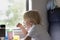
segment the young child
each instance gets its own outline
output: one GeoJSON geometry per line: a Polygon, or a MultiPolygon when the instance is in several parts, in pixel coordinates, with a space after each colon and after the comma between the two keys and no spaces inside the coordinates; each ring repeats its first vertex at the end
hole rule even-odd
{"type": "Polygon", "coordinates": [[[23,25],[19,23],[17,26],[17,27],[21,27],[20,28],[24,34],[25,36],[25,40],[50,40],[50,38],[47,31],[46,32],[45,27],[41,26],[41,19],[39,13],[36,11],[29,11],[25,13],[24,16],[24,24],[26,25],[23,26],[23,25]],[[26,26],[27,30],[24,28],[24,26],[26,26]]]}

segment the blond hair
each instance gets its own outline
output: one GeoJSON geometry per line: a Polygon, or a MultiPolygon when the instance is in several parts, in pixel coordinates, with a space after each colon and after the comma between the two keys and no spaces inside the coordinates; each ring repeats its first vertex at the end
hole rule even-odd
{"type": "Polygon", "coordinates": [[[39,13],[36,11],[29,11],[24,14],[24,19],[28,19],[26,20],[31,21],[35,24],[40,24],[41,19],[39,13]]]}

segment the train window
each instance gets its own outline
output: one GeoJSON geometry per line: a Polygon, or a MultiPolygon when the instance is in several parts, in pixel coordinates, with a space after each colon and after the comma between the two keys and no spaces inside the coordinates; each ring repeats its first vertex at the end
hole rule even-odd
{"type": "Polygon", "coordinates": [[[25,11],[26,13],[26,0],[0,0],[0,24],[4,24],[8,27],[6,28],[11,27],[13,26],[14,28],[18,22],[22,23],[23,21],[23,15],[25,11]]]}
{"type": "Polygon", "coordinates": [[[4,24],[8,27],[6,28],[10,27],[10,29],[13,25],[13,29],[16,25],[16,24],[20,22],[21,23],[23,23],[23,18],[24,12],[25,12],[32,9],[31,0],[0,0],[0,25],[3,24],[4,24]]]}

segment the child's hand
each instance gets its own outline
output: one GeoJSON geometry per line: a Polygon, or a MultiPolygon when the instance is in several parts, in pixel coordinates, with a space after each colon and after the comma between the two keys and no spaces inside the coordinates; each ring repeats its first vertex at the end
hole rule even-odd
{"type": "Polygon", "coordinates": [[[21,27],[19,28],[23,27],[22,24],[18,23],[17,26],[17,27],[21,27]]]}
{"type": "Polygon", "coordinates": [[[27,35],[28,32],[27,31],[22,24],[18,23],[17,26],[17,27],[21,27],[20,28],[24,34],[25,35],[27,35]]]}

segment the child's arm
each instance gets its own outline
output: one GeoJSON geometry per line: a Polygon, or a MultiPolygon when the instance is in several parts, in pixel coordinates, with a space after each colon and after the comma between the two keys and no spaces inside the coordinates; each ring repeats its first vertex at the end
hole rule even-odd
{"type": "Polygon", "coordinates": [[[22,25],[23,24],[18,23],[17,27],[21,27],[20,28],[24,34],[25,35],[27,35],[28,32],[27,31],[22,25]]]}
{"type": "Polygon", "coordinates": [[[21,27],[21,29],[25,36],[26,36],[28,32],[27,31],[24,27],[21,27]]]}

